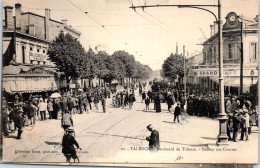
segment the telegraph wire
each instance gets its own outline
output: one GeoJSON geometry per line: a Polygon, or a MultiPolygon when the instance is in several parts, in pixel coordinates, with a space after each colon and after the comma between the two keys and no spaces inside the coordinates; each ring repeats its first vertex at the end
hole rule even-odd
{"type": "Polygon", "coordinates": [[[95,22],[100,26],[100,28],[104,29],[106,31],[116,39],[119,41],[121,42],[119,43],[125,43],[123,42],[118,38],[111,32],[107,29],[106,29],[104,25],[99,22],[93,17],[88,14],[89,13],[83,10],[75,4],[70,0],[66,0],[69,2],[78,9],[88,16],[95,22]]]}
{"type": "Polygon", "coordinates": [[[145,11],[144,12],[151,17],[156,20],[160,23],[164,25],[171,30],[172,28],[166,24],[155,17],[145,11]]]}

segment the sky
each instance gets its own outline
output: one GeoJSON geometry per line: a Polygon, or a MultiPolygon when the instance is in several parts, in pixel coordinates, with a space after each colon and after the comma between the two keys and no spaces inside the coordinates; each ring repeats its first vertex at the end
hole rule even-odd
{"type": "MultiPolygon", "coordinates": [[[[176,53],[176,43],[178,43],[178,53],[183,53],[183,45],[185,45],[185,50],[191,56],[202,51],[202,47],[201,43],[210,37],[210,26],[215,20],[213,15],[205,11],[196,9],[171,7],[160,7],[140,9],[133,10],[129,8],[130,6],[151,5],[155,5],[159,4],[163,5],[208,4],[212,5],[217,4],[217,0],[54,0],[3,0],[3,6],[14,6],[15,3],[20,3],[22,6],[22,12],[28,12],[28,11],[45,16],[45,8],[51,9],[50,19],[61,21],[63,19],[68,19],[68,24],[82,33],[80,39],[81,43],[86,49],[98,46],[98,50],[104,50],[110,54],[118,50],[124,50],[135,56],[135,59],[143,64],[149,65],[154,70],[160,69],[165,59],[172,53],[176,53]]],[[[258,13],[258,0],[221,0],[222,4],[222,19],[225,24],[225,18],[229,12],[235,12],[239,15],[254,18],[258,13]]],[[[217,8],[213,7],[208,8],[217,15],[217,8]]]]}

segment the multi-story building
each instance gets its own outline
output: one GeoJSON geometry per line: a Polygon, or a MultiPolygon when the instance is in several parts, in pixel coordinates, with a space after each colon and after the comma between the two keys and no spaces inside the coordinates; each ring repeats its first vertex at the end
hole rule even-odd
{"type": "MultiPolygon", "coordinates": [[[[223,26],[223,54],[224,76],[225,94],[238,94],[240,86],[240,77],[242,74],[243,80],[243,93],[250,92],[250,86],[255,85],[258,81],[258,15],[254,18],[248,18],[240,16],[233,12],[231,12],[225,17],[226,21],[223,26]],[[241,54],[242,56],[243,74],[240,73],[241,65],[241,54]]],[[[209,91],[214,90],[218,90],[219,69],[218,68],[218,34],[217,24],[215,24],[210,26],[211,30],[211,37],[203,43],[203,60],[202,64],[194,67],[190,70],[189,76],[193,79],[193,83],[200,84],[201,87],[205,88],[209,91]]]]}
{"type": "Polygon", "coordinates": [[[62,31],[68,33],[77,38],[80,38],[81,33],[67,24],[67,20],[58,21],[50,18],[50,9],[45,9],[45,16],[41,16],[37,14],[29,12],[23,13],[21,4],[15,4],[15,15],[13,16],[13,6],[4,6],[3,35],[3,89],[4,93],[14,94],[17,93],[28,93],[57,90],[60,84],[57,73],[55,66],[48,58],[47,52],[49,43],[62,31]]]}

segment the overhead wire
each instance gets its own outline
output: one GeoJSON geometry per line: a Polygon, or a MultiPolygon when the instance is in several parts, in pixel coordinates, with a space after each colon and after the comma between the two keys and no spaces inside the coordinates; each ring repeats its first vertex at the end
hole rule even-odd
{"type": "Polygon", "coordinates": [[[83,10],[75,4],[70,0],[66,0],[69,2],[78,9],[88,16],[95,22],[100,26],[100,28],[104,29],[106,31],[112,36],[116,39],[120,41],[121,43],[122,41],[118,38],[111,32],[109,30],[105,28],[105,26],[98,21],[93,17],[88,14],[89,13],[83,10]]]}

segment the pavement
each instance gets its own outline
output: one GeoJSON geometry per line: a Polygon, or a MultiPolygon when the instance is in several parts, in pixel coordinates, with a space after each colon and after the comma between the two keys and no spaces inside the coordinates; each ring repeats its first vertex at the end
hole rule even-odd
{"type": "MultiPolygon", "coordinates": [[[[145,104],[141,102],[141,97],[136,94],[137,99],[131,110],[127,107],[123,108],[114,108],[111,104],[111,99],[107,99],[107,112],[103,114],[101,104],[98,110],[94,109],[88,114],[86,113],[73,115],[75,133],[76,139],[82,149],[78,153],[81,163],[75,165],[92,165],[96,166],[113,165],[146,166],[146,163],[152,163],[154,167],[162,165],[165,167],[171,167],[172,163],[200,163],[197,167],[204,167],[203,165],[207,163],[241,163],[246,164],[258,162],[258,127],[253,127],[253,131],[249,137],[249,141],[242,141],[236,142],[230,141],[224,146],[217,146],[216,143],[219,130],[219,120],[210,118],[191,116],[186,120],[177,123],[173,123],[173,114],[167,112],[167,104],[162,104],[162,113],[156,113],[153,109],[153,103],[150,104],[150,111],[145,111],[145,104]],[[151,134],[145,127],[151,123],[160,134],[160,144],[161,150],[156,152],[152,152],[148,150],[148,142],[144,139],[151,134]]],[[[28,163],[55,164],[65,164],[65,158],[61,152],[61,143],[64,132],[61,126],[61,120],[47,120],[45,121],[37,121],[35,128],[25,126],[21,141],[15,139],[16,134],[12,134],[8,137],[3,138],[3,159],[5,162],[28,163]]]]}

